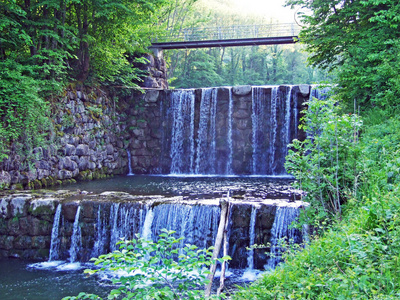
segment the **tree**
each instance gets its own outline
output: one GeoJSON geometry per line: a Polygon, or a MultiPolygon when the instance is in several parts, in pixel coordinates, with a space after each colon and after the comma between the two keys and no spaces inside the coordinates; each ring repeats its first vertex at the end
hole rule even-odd
{"type": "Polygon", "coordinates": [[[347,1],[327,0],[287,0],[286,4],[293,7],[298,6],[311,12],[302,16],[302,21],[306,24],[300,34],[300,41],[306,45],[306,50],[311,53],[309,60],[312,65],[331,70],[338,69],[338,81],[342,98],[352,103],[354,99],[363,104],[388,106],[396,104],[396,100],[400,95],[400,88],[398,76],[400,69],[399,43],[400,5],[398,1],[382,0],[347,1]]]}

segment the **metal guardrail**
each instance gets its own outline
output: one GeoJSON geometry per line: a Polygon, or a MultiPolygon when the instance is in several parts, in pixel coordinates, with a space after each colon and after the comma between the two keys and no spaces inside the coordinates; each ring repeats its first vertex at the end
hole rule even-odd
{"type": "Polygon", "coordinates": [[[203,40],[217,40],[240,39],[272,37],[295,36],[299,34],[301,28],[295,23],[283,23],[281,24],[272,24],[250,25],[238,25],[224,26],[196,28],[186,28],[178,31],[174,30],[169,30],[164,35],[153,38],[153,43],[174,42],[205,41],[203,40]]]}

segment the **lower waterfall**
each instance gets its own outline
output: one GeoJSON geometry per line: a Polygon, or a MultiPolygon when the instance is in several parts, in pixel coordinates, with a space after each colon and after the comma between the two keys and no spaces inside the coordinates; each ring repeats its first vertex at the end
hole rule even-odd
{"type": "MultiPolygon", "coordinates": [[[[70,262],[87,261],[93,256],[97,256],[118,249],[115,243],[121,239],[133,239],[138,232],[147,240],[156,240],[162,229],[172,230],[176,232],[175,237],[184,237],[180,247],[188,243],[196,245],[200,248],[207,248],[214,245],[218,229],[220,214],[220,207],[216,205],[193,204],[180,202],[144,204],[145,203],[120,202],[122,203],[96,203],[96,205],[81,204],[77,205],[74,220],[68,221],[63,215],[65,208],[60,203],[56,213],[55,220],[63,218],[63,222],[54,222],[54,227],[52,233],[52,254],[51,259],[64,259],[70,262]],[[83,218],[87,219],[84,223],[83,218]]],[[[265,264],[274,268],[280,261],[280,250],[277,244],[277,239],[284,238],[298,243],[302,242],[301,232],[293,229],[289,229],[289,225],[297,218],[299,209],[295,207],[280,207],[265,205],[258,207],[246,204],[237,204],[233,203],[230,218],[229,235],[229,254],[232,258],[230,268],[262,269],[265,264]],[[255,244],[260,244],[260,241],[271,243],[271,257],[253,250],[247,252],[246,248],[255,244]],[[264,218],[268,215],[272,216],[271,221],[264,218]],[[265,240],[266,236],[271,236],[271,240],[265,240]]]]}

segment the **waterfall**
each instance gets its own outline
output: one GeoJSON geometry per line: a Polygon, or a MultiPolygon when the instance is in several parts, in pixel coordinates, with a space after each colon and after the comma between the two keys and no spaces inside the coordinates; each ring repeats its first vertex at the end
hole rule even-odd
{"type": "Polygon", "coordinates": [[[73,232],[71,238],[71,246],[69,250],[69,256],[70,254],[69,261],[72,262],[76,262],[78,253],[81,247],[82,239],[81,233],[81,229],[79,225],[79,220],[81,207],[79,206],[78,206],[75,217],[73,225],[73,232]]]}
{"type": "Polygon", "coordinates": [[[273,225],[271,231],[271,244],[270,257],[268,260],[266,267],[271,269],[275,268],[277,264],[281,262],[281,257],[284,247],[281,243],[283,241],[290,244],[297,243],[301,243],[302,239],[301,232],[297,229],[288,227],[298,218],[299,212],[298,208],[288,207],[277,207],[276,213],[273,225]]]}
{"type": "Polygon", "coordinates": [[[102,206],[99,206],[97,214],[96,231],[97,232],[93,250],[92,255],[94,257],[96,257],[104,253],[105,253],[107,240],[106,241],[107,235],[107,228],[101,213],[102,212],[101,207],[102,206]]]}
{"type": "Polygon", "coordinates": [[[271,106],[269,119],[270,121],[270,130],[271,136],[269,146],[270,147],[269,166],[270,173],[271,175],[275,175],[276,162],[275,153],[276,149],[275,142],[276,144],[277,128],[277,111],[278,91],[278,87],[276,86],[272,88],[271,97],[271,106]]]}
{"type": "Polygon", "coordinates": [[[217,107],[217,94],[218,90],[215,88],[208,88],[206,89],[202,89],[202,93],[200,105],[199,122],[197,137],[196,166],[194,174],[217,174],[216,165],[217,161],[216,152],[216,129],[217,107]]]}
{"type": "Polygon", "coordinates": [[[60,247],[59,231],[60,221],[61,212],[62,206],[60,202],[57,207],[54,217],[53,225],[51,235],[51,240],[49,257],[49,261],[57,260],[60,247]]]}
{"type": "MultiPolygon", "coordinates": [[[[206,89],[202,89],[202,92],[200,106],[200,116],[198,132],[197,144],[196,159],[196,163],[195,174],[206,174],[207,169],[209,160],[210,159],[208,149],[209,143],[208,138],[209,128],[208,123],[212,120],[211,116],[211,112],[210,108],[214,106],[211,105],[211,99],[213,94],[213,89],[210,88],[206,89]]],[[[211,155],[211,160],[213,159],[211,155]]],[[[215,122],[215,118],[213,121],[215,122]]]]}
{"type": "MultiPolygon", "coordinates": [[[[291,128],[290,124],[291,118],[291,111],[292,113],[291,104],[291,98],[292,94],[293,86],[289,86],[289,91],[288,91],[286,96],[285,111],[285,120],[284,129],[285,145],[289,145],[292,139],[290,134],[291,128]]],[[[282,156],[286,156],[288,152],[288,148],[286,147],[282,147],[282,152],[283,150],[282,156]]]]}
{"type": "Polygon", "coordinates": [[[110,224],[112,227],[111,226],[110,243],[110,250],[113,251],[117,249],[118,248],[116,244],[117,243],[119,239],[118,228],[118,214],[120,203],[113,203],[111,207],[110,214],[110,224]]]}
{"type": "Polygon", "coordinates": [[[271,175],[287,175],[284,168],[284,164],[287,153],[287,146],[293,138],[297,138],[297,128],[293,129],[298,123],[298,102],[304,102],[304,98],[294,86],[268,86],[252,87],[251,94],[243,95],[232,87],[204,88],[197,90],[175,90],[170,92],[164,116],[167,121],[163,126],[162,166],[167,173],[178,175],[271,175]]]}
{"type": "Polygon", "coordinates": [[[127,176],[133,176],[134,174],[132,170],[131,154],[129,150],[127,150],[128,164],[128,172],[127,176]]]}
{"type": "Polygon", "coordinates": [[[144,239],[149,241],[152,240],[152,230],[151,230],[154,217],[153,209],[151,207],[147,207],[147,211],[142,229],[141,235],[144,239]]]}
{"type": "Polygon", "coordinates": [[[172,139],[170,152],[171,160],[171,174],[186,174],[193,170],[194,152],[194,103],[195,99],[194,94],[194,90],[180,90],[171,94],[171,98],[173,113],[172,139]],[[188,127],[187,124],[191,124],[188,127]]]}
{"type": "Polygon", "coordinates": [[[227,136],[229,152],[227,163],[226,174],[231,175],[233,174],[232,166],[233,154],[233,150],[232,131],[232,125],[233,101],[232,88],[230,88],[229,91],[229,100],[228,119],[228,136],[227,136]]]}
{"type": "Polygon", "coordinates": [[[161,204],[153,208],[154,214],[151,231],[152,236],[156,238],[161,233],[161,229],[173,230],[180,234],[180,237],[184,237],[184,243],[194,244],[202,249],[213,245],[217,234],[220,211],[219,206],[200,205],[170,204],[161,204]]]}
{"type": "Polygon", "coordinates": [[[275,147],[277,132],[277,111],[278,91],[278,86],[271,86],[271,97],[269,102],[265,91],[267,87],[253,87],[252,92],[252,143],[253,149],[252,170],[252,174],[264,174],[275,175],[275,157],[276,145],[275,147]]]}
{"type": "MultiPolygon", "coordinates": [[[[85,210],[85,218],[82,214],[82,206],[78,206],[73,221],[65,220],[61,223],[61,203],[56,209],[52,233],[51,253],[50,260],[61,259],[66,259],[70,262],[85,261],[93,257],[118,249],[115,245],[120,238],[133,239],[138,232],[146,240],[157,241],[162,228],[175,231],[175,238],[184,238],[177,246],[183,248],[185,244],[193,244],[200,248],[207,248],[214,245],[217,234],[220,216],[220,207],[215,205],[192,204],[166,201],[154,205],[135,202],[105,203],[97,204],[91,209],[85,210]]],[[[273,268],[280,262],[281,253],[285,250],[279,245],[279,239],[284,238],[290,242],[301,243],[303,235],[307,240],[307,231],[302,232],[296,229],[289,229],[289,225],[298,217],[299,211],[297,207],[277,207],[252,205],[250,211],[247,204],[233,203],[230,211],[228,231],[229,250],[228,254],[233,258],[230,264],[232,268],[243,267],[247,269],[245,276],[247,280],[257,275],[256,268],[260,266],[260,257],[258,252],[253,250],[247,251],[243,247],[252,246],[258,241],[263,241],[267,235],[271,237],[271,256],[266,262],[268,267],[273,268]],[[257,214],[272,215],[275,210],[275,217],[271,231],[265,231],[266,224],[271,224],[271,220],[256,219],[257,214]],[[241,220],[245,217],[249,219],[249,223],[243,224],[241,220]],[[264,228],[260,232],[258,228],[264,228]],[[242,256],[247,253],[247,257],[242,256]]]]}
{"type": "Polygon", "coordinates": [[[251,247],[254,245],[255,237],[255,223],[256,219],[257,207],[256,206],[252,206],[249,228],[249,235],[250,239],[249,246],[250,247],[249,254],[247,258],[247,269],[249,270],[253,270],[254,268],[254,249],[251,247]]]}

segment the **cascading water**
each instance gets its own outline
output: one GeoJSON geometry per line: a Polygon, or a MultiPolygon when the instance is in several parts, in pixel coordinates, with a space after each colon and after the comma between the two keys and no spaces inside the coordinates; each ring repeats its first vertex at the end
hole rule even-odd
{"type": "Polygon", "coordinates": [[[296,243],[301,243],[302,239],[301,233],[298,229],[294,228],[290,228],[290,225],[298,218],[299,214],[298,208],[288,207],[277,207],[276,213],[273,225],[271,232],[271,244],[270,257],[267,263],[266,268],[274,269],[281,261],[281,256],[283,251],[285,247],[282,243],[287,243],[291,244],[296,243]]]}
{"type": "MultiPolygon", "coordinates": [[[[253,149],[252,170],[252,174],[264,175],[262,174],[276,175],[275,170],[277,162],[278,164],[275,154],[276,150],[277,128],[278,127],[277,120],[278,86],[272,86],[269,100],[265,87],[253,87],[252,94],[252,139],[253,149]]],[[[285,131],[289,129],[289,121],[285,126],[285,131]]]]}
{"type": "Polygon", "coordinates": [[[128,164],[128,172],[127,176],[131,176],[136,175],[133,172],[132,167],[131,154],[129,150],[127,150],[128,164]]]}
{"type": "Polygon", "coordinates": [[[152,240],[152,234],[151,227],[153,222],[154,216],[153,210],[151,207],[147,207],[146,210],[147,211],[146,215],[142,229],[141,236],[146,240],[152,240]]]}
{"type": "Polygon", "coordinates": [[[81,206],[78,206],[76,213],[75,218],[73,225],[73,230],[71,238],[71,246],[69,250],[69,254],[70,256],[68,260],[72,263],[72,262],[76,262],[78,258],[78,254],[81,247],[82,241],[81,233],[81,229],[79,225],[79,221],[80,215],[81,206]]]}
{"type": "Polygon", "coordinates": [[[165,112],[166,123],[163,127],[163,149],[169,153],[164,152],[162,165],[170,174],[183,175],[287,175],[284,168],[284,163],[288,145],[292,139],[297,138],[298,110],[299,96],[303,102],[305,98],[299,94],[298,86],[261,86],[251,88],[252,93],[245,96],[240,94],[232,87],[206,88],[195,90],[177,90],[169,92],[165,112]]]}
{"type": "Polygon", "coordinates": [[[195,103],[194,90],[180,90],[172,94],[171,100],[173,111],[173,121],[170,153],[171,159],[171,165],[170,174],[187,174],[193,172],[194,152],[194,105],[195,103]]]}
{"type": "Polygon", "coordinates": [[[111,229],[110,246],[110,250],[112,251],[116,250],[118,246],[115,244],[118,242],[119,236],[119,223],[118,225],[119,215],[118,217],[120,203],[115,203],[111,205],[110,215],[110,219],[111,229]]]}
{"type": "Polygon", "coordinates": [[[94,248],[92,254],[93,257],[96,257],[106,252],[106,248],[107,240],[106,241],[107,231],[106,222],[104,222],[104,218],[102,216],[102,210],[100,205],[99,207],[97,215],[96,232],[97,230],[96,239],[94,244],[94,248]]]}
{"type": "MultiPolygon", "coordinates": [[[[116,203],[102,203],[92,207],[87,204],[78,204],[74,219],[63,218],[63,222],[54,222],[53,239],[60,243],[58,247],[53,247],[56,243],[52,243],[52,259],[65,259],[72,263],[78,261],[86,261],[93,257],[118,249],[114,244],[122,238],[133,239],[138,232],[146,240],[157,241],[161,229],[174,230],[176,239],[183,236],[184,240],[180,244],[181,249],[185,244],[193,244],[200,248],[207,248],[214,245],[218,229],[220,214],[220,208],[217,204],[198,204],[186,202],[172,202],[142,203],[129,201],[116,203]]],[[[298,207],[281,207],[252,205],[250,211],[247,204],[235,204],[233,199],[229,217],[228,236],[228,253],[233,259],[229,265],[233,268],[246,268],[250,275],[246,275],[248,280],[254,277],[257,269],[267,263],[268,267],[274,267],[278,263],[281,252],[278,243],[279,238],[293,239],[297,243],[301,242],[301,232],[294,229],[288,229],[289,224],[298,217],[298,207]],[[271,235],[271,252],[274,257],[266,261],[265,255],[252,250],[249,252],[244,248],[256,244],[264,243],[266,235],[271,235]],[[275,220],[271,220],[265,216],[273,216],[276,209],[275,220]]],[[[61,220],[61,212],[67,213],[71,208],[62,209],[61,204],[57,209],[55,219],[61,220]]]]}
{"type": "Polygon", "coordinates": [[[233,155],[233,148],[232,131],[233,123],[232,125],[233,120],[232,116],[233,110],[233,101],[232,88],[230,88],[229,91],[229,100],[228,119],[228,134],[227,138],[228,140],[229,154],[227,162],[226,173],[228,175],[232,175],[233,173],[232,167],[233,155]]]}
{"type": "Polygon", "coordinates": [[[256,206],[252,206],[251,216],[250,220],[249,229],[249,235],[250,239],[249,248],[250,246],[249,254],[247,258],[247,269],[249,270],[253,270],[254,268],[254,250],[255,249],[251,248],[254,244],[255,236],[255,223],[256,219],[257,207],[256,206]]]}
{"type": "Polygon", "coordinates": [[[278,87],[273,87],[272,90],[271,94],[270,113],[270,136],[271,134],[269,146],[270,150],[270,155],[268,159],[269,165],[270,174],[275,175],[275,171],[276,163],[275,155],[276,145],[275,147],[277,132],[277,115],[278,87]]]}
{"type": "Polygon", "coordinates": [[[59,230],[62,205],[58,204],[54,218],[51,236],[51,240],[49,256],[49,261],[57,260],[60,247],[59,230]]]}
{"type": "Polygon", "coordinates": [[[216,109],[217,101],[216,94],[216,90],[211,88],[203,89],[202,92],[200,106],[200,117],[197,137],[197,141],[196,162],[195,174],[207,174],[207,172],[215,173],[215,168],[213,168],[215,165],[215,127],[216,109]]]}

